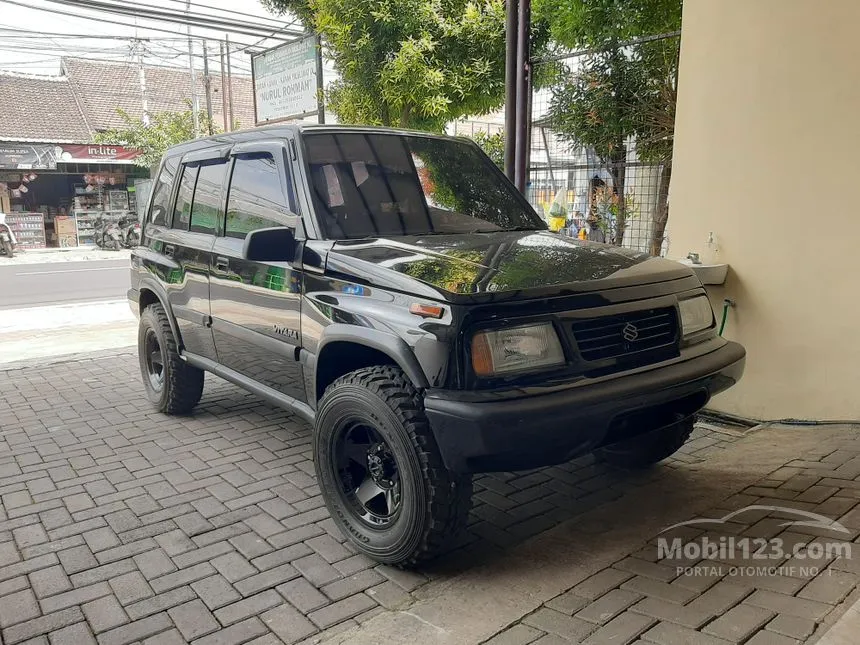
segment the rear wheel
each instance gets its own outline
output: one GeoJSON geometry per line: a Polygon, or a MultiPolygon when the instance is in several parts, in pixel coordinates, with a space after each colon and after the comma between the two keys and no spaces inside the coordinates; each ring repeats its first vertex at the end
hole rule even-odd
{"type": "Polygon", "coordinates": [[[201,398],[204,384],[204,372],[186,363],[180,356],[177,340],[174,335],[164,308],[159,304],[152,304],[145,309],[140,317],[138,343],[140,368],[147,396],[159,412],[170,414],[187,414],[194,408],[201,398]]]}
{"type": "Polygon", "coordinates": [[[2,241],[2,245],[4,253],[10,258],[12,258],[14,254],[13,246],[12,245],[11,240],[3,239],[2,241]]]}
{"type": "Polygon", "coordinates": [[[377,366],[357,370],[338,379],[326,390],[318,409],[314,442],[315,466],[320,487],[332,518],[358,551],[381,562],[409,566],[431,559],[445,550],[466,522],[471,499],[471,476],[451,473],[445,468],[425,414],[421,397],[400,369],[392,366],[377,366]]]}
{"type": "Polygon", "coordinates": [[[679,420],[671,425],[600,448],[595,451],[595,456],[612,465],[631,469],[644,468],[660,462],[675,453],[686,441],[692,432],[696,419],[695,415],[683,418],[679,414],[679,420]]]}

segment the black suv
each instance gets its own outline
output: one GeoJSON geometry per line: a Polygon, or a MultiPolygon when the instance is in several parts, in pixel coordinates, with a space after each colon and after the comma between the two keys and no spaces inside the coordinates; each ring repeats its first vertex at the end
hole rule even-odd
{"type": "Polygon", "coordinates": [[[609,462],[633,468],[654,463],[674,453],[690,435],[695,414],[716,394],[737,382],[744,369],[745,349],[716,335],[713,311],[698,279],[683,265],[616,247],[587,243],[550,233],[526,200],[473,142],[419,133],[368,128],[278,125],[198,140],[170,149],[163,160],[151,198],[141,246],[133,252],[129,300],[139,319],[139,358],[147,395],[160,412],[188,414],[201,398],[205,371],[211,372],[299,415],[313,426],[313,451],[319,486],[333,518],[357,550],[380,561],[408,566],[437,554],[465,522],[470,502],[472,472],[526,469],[559,463],[592,450],[609,462]]]}

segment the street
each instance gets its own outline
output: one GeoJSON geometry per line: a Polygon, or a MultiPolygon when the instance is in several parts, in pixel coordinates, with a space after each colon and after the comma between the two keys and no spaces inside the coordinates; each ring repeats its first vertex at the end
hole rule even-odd
{"type": "Polygon", "coordinates": [[[129,262],[127,258],[84,261],[79,262],[32,264],[6,264],[0,259],[0,310],[26,307],[77,302],[88,302],[123,299],[128,288],[129,278],[128,270],[129,262]]]}

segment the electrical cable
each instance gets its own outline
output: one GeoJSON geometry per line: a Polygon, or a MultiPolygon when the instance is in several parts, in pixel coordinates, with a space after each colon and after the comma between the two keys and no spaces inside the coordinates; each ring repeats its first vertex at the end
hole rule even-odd
{"type": "MultiPolygon", "coordinates": [[[[142,4],[131,2],[123,2],[119,4],[115,4],[106,0],[44,0],[51,3],[88,10],[99,11],[149,20],[175,23],[204,29],[221,30],[227,30],[246,35],[250,35],[258,38],[265,35],[270,26],[262,28],[257,24],[213,17],[187,12],[175,12],[155,9],[142,4]]],[[[300,36],[304,32],[296,31],[285,31],[285,35],[300,36]]],[[[278,40],[287,40],[282,37],[278,40]]]]}
{"type": "MultiPolygon", "coordinates": [[[[15,0],[0,0],[0,3],[21,7],[38,11],[101,23],[117,25],[128,28],[129,24],[126,22],[110,19],[105,17],[89,16],[53,8],[37,7],[15,0]]],[[[170,29],[158,27],[144,26],[140,26],[141,29],[174,35],[176,34],[176,29],[170,29]]],[[[214,38],[208,38],[208,40],[226,42],[222,39],[214,38]]],[[[192,38],[198,39],[202,39],[202,36],[192,36],[192,38]]],[[[180,38],[176,39],[187,41],[187,38],[180,38]]],[[[245,43],[240,43],[244,46],[248,45],[245,43]]],[[[232,31],[228,29],[225,31],[232,31]]]]}
{"type": "MultiPolygon", "coordinates": [[[[256,21],[263,20],[267,20],[275,22],[277,25],[278,18],[267,16],[263,16],[237,11],[230,9],[217,8],[195,2],[187,2],[187,0],[165,0],[181,5],[183,8],[189,5],[192,7],[199,7],[208,11],[213,11],[241,16],[246,18],[250,18],[256,21]]],[[[298,22],[298,18],[292,22],[298,22]]],[[[270,25],[274,27],[275,25],[270,25]]]]}

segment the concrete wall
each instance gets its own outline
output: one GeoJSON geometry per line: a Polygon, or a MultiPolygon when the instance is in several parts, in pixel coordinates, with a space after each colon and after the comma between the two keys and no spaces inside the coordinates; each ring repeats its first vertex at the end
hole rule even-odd
{"type": "Polygon", "coordinates": [[[726,336],[744,343],[749,351],[745,381],[713,402],[713,408],[755,418],[860,419],[860,143],[860,1],[848,0],[685,0],[669,234],[671,258],[704,248],[710,230],[717,236],[721,260],[732,265],[726,287],[711,292],[716,309],[726,296],[736,300],[737,308],[730,314],[726,336]]]}

